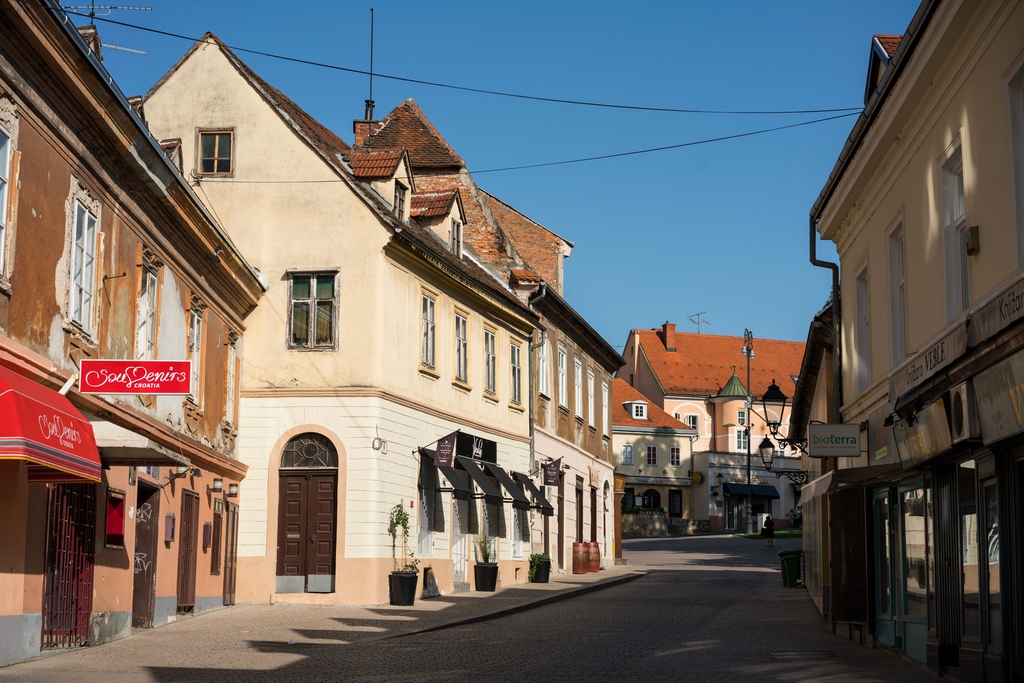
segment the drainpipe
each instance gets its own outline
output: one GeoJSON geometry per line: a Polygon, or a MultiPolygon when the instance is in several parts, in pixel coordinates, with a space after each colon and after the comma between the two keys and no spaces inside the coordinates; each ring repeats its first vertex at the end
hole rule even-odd
{"type": "Polygon", "coordinates": [[[832,419],[834,423],[841,423],[840,409],[842,400],[841,333],[841,302],[839,280],[839,265],[835,263],[818,259],[816,255],[817,229],[817,216],[812,213],[809,222],[809,256],[810,262],[813,266],[830,269],[832,273],[832,316],[833,338],[833,404],[832,419]]]}

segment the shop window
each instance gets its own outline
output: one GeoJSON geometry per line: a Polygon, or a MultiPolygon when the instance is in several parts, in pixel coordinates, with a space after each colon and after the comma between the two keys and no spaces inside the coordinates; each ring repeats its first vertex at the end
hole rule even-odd
{"type": "Polygon", "coordinates": [[[105,546],[109,548],[124,548],[125,508],[125,492],[109,488],[107,493],[106,516],[105,546]]]}

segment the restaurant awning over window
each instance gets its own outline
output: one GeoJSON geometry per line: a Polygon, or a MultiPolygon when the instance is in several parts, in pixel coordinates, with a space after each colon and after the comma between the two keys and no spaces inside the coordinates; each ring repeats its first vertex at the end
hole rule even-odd
{"type": "MultiPolygon", "coordinates": [[[[752,498],[760,498],[779,499],[780,495],[774,485],[759,485],[755,484],[750,486],[752,498]]],[[[723,485],[725,495],[738,496],[746,497],[747,493],[747,484],[725,483],[723,485]]]]}
{"type": "Polygon", "coordinates": [[[493,463],[487,462],[483,462],[484,467],[495,477],[501,486],[511,495],[513,507],[522,510],[529,510],[532,506],[529,500],[525,495],[522,490],[502,468],[493,463]]]}
{"type": "Polygon", "coordinates": [[[66,397],[6,368],[0,368],[0,460],[23,460],[29,463],[28,481],[42,483],[82,483],[86,481],[97,482],[101,481],[101,464],[91,425],[66,397]]]}
{"type": "Polygon", "coordinates": [[[554,512],[553,506],[549,503],[528,475],[513,471],[512,475],[514,479],[524,486],[534,498],[536,505],[544,516],[553,516],[554,512]]]}
{"type": "Polygon", "coordinates": [[[494,485],[483,471],[480,466],[483,462],[460,456],[457,456],[455,461],[459,464],[467,471],[472,479],[483,493],[485,502],[489,504],[502,505],[504,501],[499,489],[494,486],[494,485]]]}
{"type": "MultiPolygon", "coordinates": [[[[468,485],[462,478],[453,468],[437,466],[435,462],[435,466],[450,484],[452,488],[452,494],[456,499],[463,500],[468,500],[472,497],[472,492],[468,485]]],[[[425,448],[421,448],[419,452],[434,461],[435,450],[425,448]]]]}

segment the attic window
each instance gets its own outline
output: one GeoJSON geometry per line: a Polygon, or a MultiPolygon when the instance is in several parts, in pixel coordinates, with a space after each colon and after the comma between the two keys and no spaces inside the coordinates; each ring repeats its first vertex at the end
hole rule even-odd
{"type": "Polygon", "coordinates": [[[213,174],[224,175],[233,173],[233,131],[227,130],[199,132],[199,173],[209,175],[213,174]]]}
{"type": "Polygon", "coordinates": [[[405,215],[407,188],[400,183],[396,182],[395,184],[394,205],[394,211],[399,220],[404,220],[405,215]]]}
{"type": "Polygon", "coordinates": [[[462,225],[459,220],[453,218],[451,221],[451,228],[449,238],[449,249],[456,257],[461,257],[462,245],[462,225]]]}
{"type": "Polygon", "coordinates": [[[647,419],[647,404],[639,402],[632,404],[632,417],[636,419],[647,419]]]}

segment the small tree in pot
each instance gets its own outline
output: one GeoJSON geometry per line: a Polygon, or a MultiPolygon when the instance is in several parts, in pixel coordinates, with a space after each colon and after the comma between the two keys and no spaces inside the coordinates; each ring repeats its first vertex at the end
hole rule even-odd
{"type": "Polygon", "coordinates": [[[548,583],[550,575],[551,563],[550,557],[545,553],[534,553],[529,557],[530,563],[528,578],[529,582],[538,583],[548,583]]]}
{"type": "Polygon", "coordinates": [[[418,580],[418,567],[419,561],[409,552],[407,543],[409,532],[410,519],[402,503],[398,503],[390,510],[388,531],[392,536],[392,547],[395,570],[389,576],[390,598],[390,604],[401,606],[410,606],[414,604],[415,596],[418,580]],[[401,564],[399,564],[396,546],[399,534],[401,535],[401,564]]]}
{"type": "Polygon", "coordinates": [[[493,592],[496,588],[496,584],[498,576],[498,565],[496,561],[496,553],[487,536],[481,533],[477,538],[476,544],[478,556],[478,561],[474,568],[475,582],[477,591],[493,592]]]}

